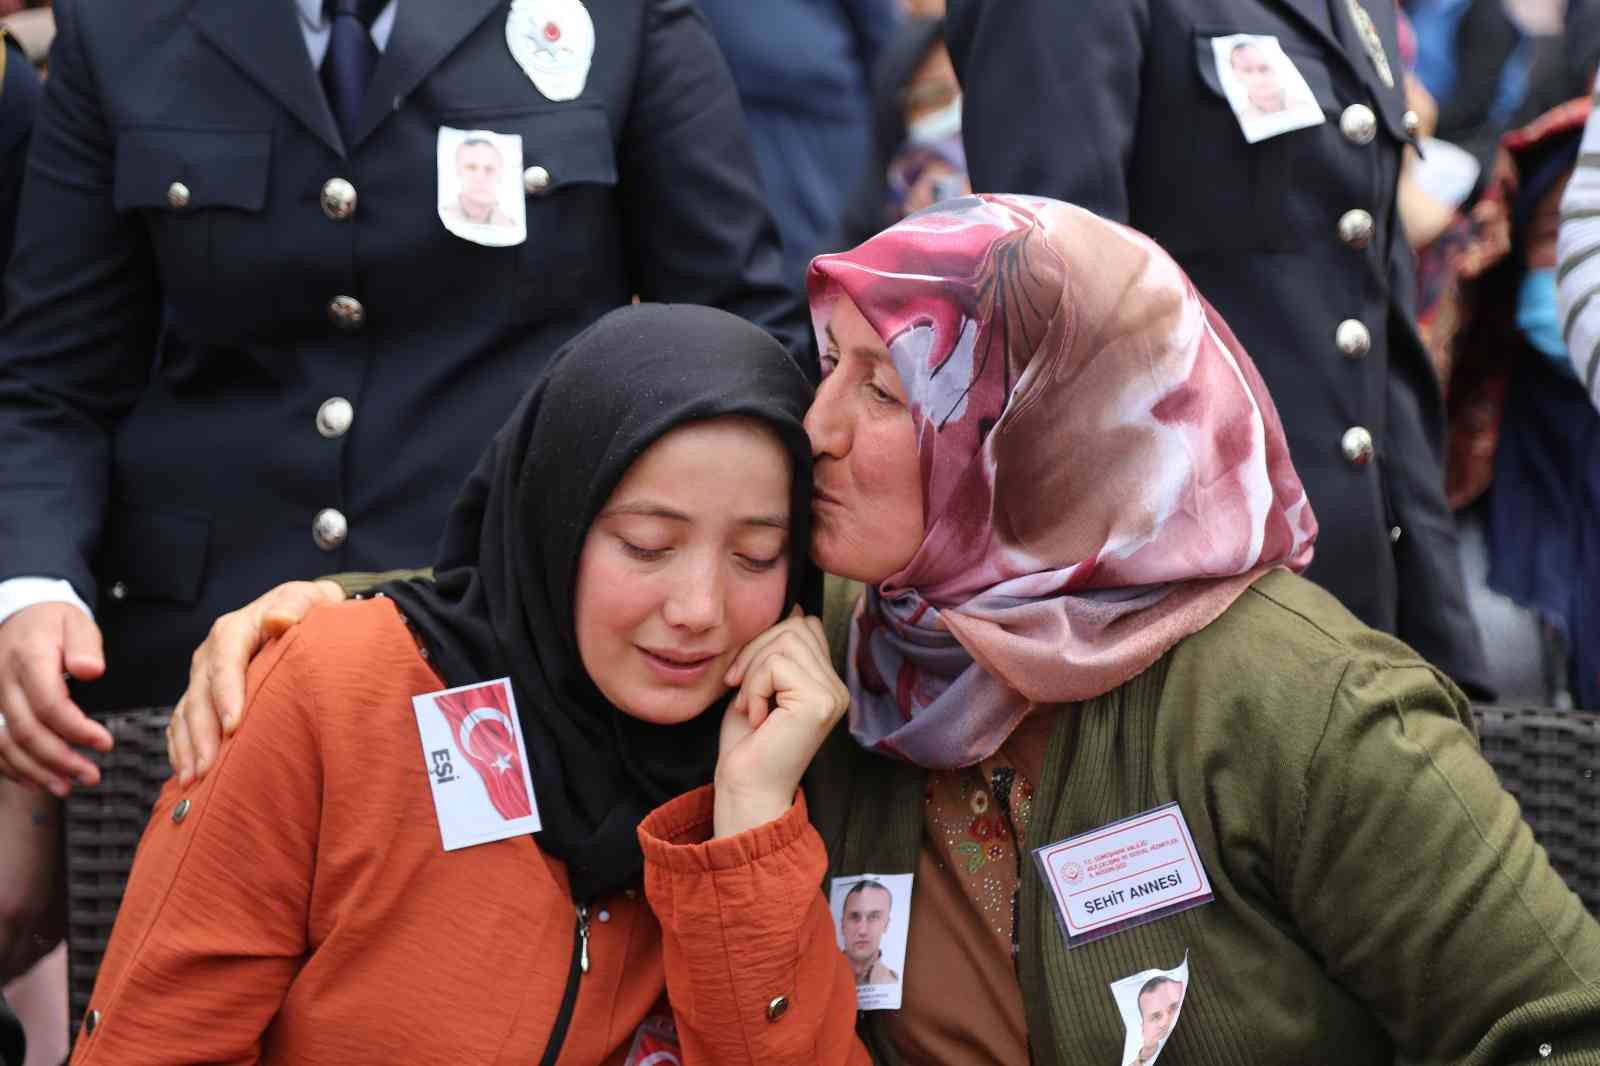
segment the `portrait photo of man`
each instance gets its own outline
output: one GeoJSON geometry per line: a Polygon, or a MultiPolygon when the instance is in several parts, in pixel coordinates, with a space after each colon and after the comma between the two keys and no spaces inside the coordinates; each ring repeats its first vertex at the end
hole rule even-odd
{"type": "Polygon", "coordinates": [[[521,243],[526,238],[525,209],[522,190],[522,149],[520,136],[500,134],[485,130],[462,130],[445,127],[439,131],[438,159],[439,216],[446,229],[459,237],[481,245],[503,246],[521,243]]]}
{"type": "Polygon", "coordinates": [[[845,898],[841,927],[845,953],[854,970],[857,985],[897,983],[900,979],[897,973],[884,964],[881,943],[892,919],[893,900],[889,889],[875,880],[862,880],[852,886],[845,898]]]}
{"type": "Polygon", "coordinates": [[[1230,55],[1230,66],[1244,89],[1249,108],[1257,115],[1273,114],[1283,111],[1287,105],[1286,92],[1275,67],[1259,45],[1247,40],[1234,45],[1230,55]]]}
{"type": "Polygon", "coordinates": [[[1304,76],[1273,35],[1234,34],[1211,39],[1215,65],[1216,83],[1236,117],[1246,141],[1254,143],[1292,131],[1321,124],[1327,119],[1304,76]]]}
{"type": "Polygon", "coordinates": [[[1185,957],[1179,965],[1170,969],[1151,968],[1122,978],[1108,985],[1124,1025],[1125,1040],[1115,1066],[1154,1066],[1174,1034],[1190,983],[1189,959],[1185,957]]]}
{"type": "Polygon", "coordinates": [[[866,873],[833,879],[828,893],[841,951],[854,974],[858,1010],[898,1009],[901,1005],[909,918],[914,875],[866,873]]]}
{"type": "Polygon", "coordinates": [[[1152,1063],[1171,1031],[1182,1003],[1184,992],[1184,984],[1165,975],[1159,975],[1146,980],[1137,997],[1140,1020],[1140,1049],[1127,1066],[1147,1066],[1152,1063]]]}

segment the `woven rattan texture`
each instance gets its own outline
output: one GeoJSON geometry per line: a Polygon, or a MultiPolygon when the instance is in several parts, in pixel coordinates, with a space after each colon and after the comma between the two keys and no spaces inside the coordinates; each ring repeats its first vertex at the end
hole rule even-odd
{"type": "Polygon", "coordinates": [[[89,753],[101,767],[102,783],[96,788],[75,790],[67,803],[66,864],[68,902],[69,992],[74,1031],[87,1008],[93,985],[127,881],[136,848],[156,798],[170,773],[165,736],[171,708],[123,712],[102,720],[115,738],[115,748],[108,754],[89,753]]]}
{"type": "Polygon", "coordinates": [[[1520,802],[1523,815],[1549,854],[1550,862],[1594,914],[1600,915],[1600,713],[1480,706],[1475,708],[1484,756],[1495,769],[1502,783],[1520,802]]]}

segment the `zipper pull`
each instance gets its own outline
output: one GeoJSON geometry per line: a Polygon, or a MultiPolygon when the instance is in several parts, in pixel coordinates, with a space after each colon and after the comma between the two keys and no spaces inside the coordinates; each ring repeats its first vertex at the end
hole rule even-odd
{"type": "Polygon", "coordinates": [[[588,949],[589,927],[588,908],[586,904],[577,904],[578,924],[577,931],[580,942],[580,970],[584,973],[588,973],[590,966],[588,949]]]}

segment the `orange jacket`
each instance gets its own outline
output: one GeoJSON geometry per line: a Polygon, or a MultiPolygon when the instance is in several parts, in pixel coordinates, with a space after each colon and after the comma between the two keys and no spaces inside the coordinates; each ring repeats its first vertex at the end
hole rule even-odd
{"type": "MultiPolygon", "coordinates": [[[[639,892],[594,901],[589,908],[588,971],[574,978],[578,918],[562,865],[525,837],[443,852],[410,698],[445,687],[423,659],[392,603],[382,599],[317,610],[251,667],[249,711],[205,781],[182,788],[169,781],[147,827],[91,1002],[94,1030],[85,1025],[72,1057],[76,1064],[228,1062],[335,1063],[539,1063],[547,1052],[566,993],[575,980],[576,997],[558,1063],[621,1063],[641,1022],[662,1003],[667,980],[659,925],[639,892]]],[[[777,843],[773,826],[734,838],[764,877],[803,875],[813,897],[822,876],[820,841],[798,869],[792,855],[762,852],[777,843]]],[[[737,1062],[746,1053],[743,1033],[694,1027],[680,1031],[685,1063],[737,1062]]],[[[810,1025],[809,995],[795,994],[794,1026],[810,1025]]]]}

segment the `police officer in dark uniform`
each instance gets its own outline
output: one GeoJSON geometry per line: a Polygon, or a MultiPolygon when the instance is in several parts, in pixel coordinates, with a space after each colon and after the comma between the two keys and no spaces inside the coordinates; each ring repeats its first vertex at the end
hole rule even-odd
{"type": "Polygon", "coordinates": [[[1397,634],[1467,687],[1482,692],[1482,643],[1467,607],[1453,524],[1442,493],[1442,399],[1413,322],[1413,260],[1395,208],[1402,149],[1413,140],[1417,118],[1405,108],[1392,0],[1120,0],[1104,3],[1063,3],[1058,0],[950,0],[946,37],[965,91],[964,136],[974,189],[1042,194],[1074,202],[1148,233],[1169,250],[1240,337],[1271,389],[1321,529],[1309,576],[1331,590],[1367,624],[1397,634]],[[1248,143],[1243,128],[1256,120],[1231,92],[1224,43],[1239,34],[1258,39],[1257,55],[1284,56],[1304,83],[1306,124],[1248,143]]]}
{"type": "Polygon", "coordinates": [[[190,653],[214,617],[287,577],[414,564],[431,557],[452,499],[490,436],[558,345],[629,298],[717,305],[765,326],[810,360],[801,302],[782,282],[780,247],[763,200],[734,85],[701,17],[687,0],[58,0],[57,38],[27,167],[0,357],[0,773],[65,788],[99,774],[70,744],[110,745],[110,735],[81,713],[168,704],[184,689],[190,653]],[[502,150],[497,200],[516,226],[447,228],[444,207],[461,193],[452,146],[481,135],[502,150]],[[62,673],[94,682],[66,690],[62,673]]]}

